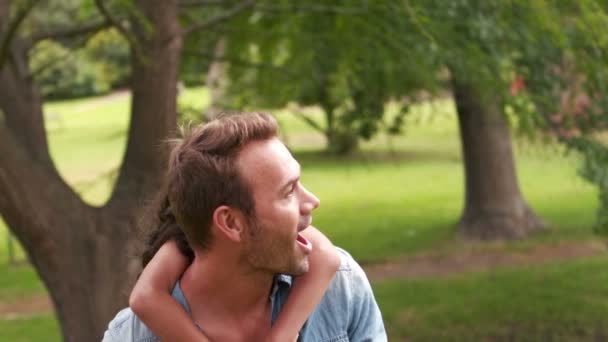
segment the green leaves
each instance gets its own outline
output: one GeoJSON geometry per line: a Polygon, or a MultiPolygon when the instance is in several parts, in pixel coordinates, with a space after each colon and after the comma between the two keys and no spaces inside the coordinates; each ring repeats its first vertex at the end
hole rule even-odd
{"type": "Polygon", "coordinates": [[[608,148],[605,144],[586,137],[573,138],[569,142],[569,146],[582,154],[583,158],[583,163],[578,173],[585,179],[597,187],[599,192],[600,206],[597,211],[597,218],[593,229],[598,233],[604,235],[608,235],[608,167],[608,148]]]}
{"type": "Polygon", "coordinates": [[[378,132],[384,115],[384,104],[388,101],[420,89],[429,82],[419,80],[430,79],[431,69],[419,68],[427,63],[420,50],[415,49],[416,44],[403,44],[401,37],[408,37],[402,29],[409,24],[403,17],[392,14],[394,3],[386,1],[377,2],[372,5],[365,1],[317,1],[314,6],[294,5],[290,1],[262,2],[248,19],[238,25],[244,28],[226,36],[228,44],[227,61],[236,57],[249,63],[249,67],[243,63],[230,63],[228,68],[230,81],[228,89],[228,99],[234,107],[281,108],[294,101],[302,106],[319,106],[325,113],[325,133],[329,140],[329,148],[334,151],[347,152],[355,147],[358,139],[369,139],[378,132]],[[280,16],[267,8],[281,8],[280,16]],[[420,75],[418,81],[407,75],[420,75]],[[422,54],[417,58],[407,58],[416,54],[422,54]]]}

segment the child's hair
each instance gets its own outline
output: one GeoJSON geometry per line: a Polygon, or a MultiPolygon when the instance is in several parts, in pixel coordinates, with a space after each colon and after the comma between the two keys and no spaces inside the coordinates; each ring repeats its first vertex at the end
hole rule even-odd
{"type": "Polygon", "coordinates": [[[141,257],[142,259],[142,267],[145,267],[165,242],[172,240],[176,242],[181,253],[188,258],[191,263],[194,258],[194,254],[188,243],[185,235],[179,226],[174,215],[171,211],[168,196],[165,187],[158,193],[157,198],[148,211],[149,215],[148,219],[142,221],[142,230],[147,232],[141,257]]]}

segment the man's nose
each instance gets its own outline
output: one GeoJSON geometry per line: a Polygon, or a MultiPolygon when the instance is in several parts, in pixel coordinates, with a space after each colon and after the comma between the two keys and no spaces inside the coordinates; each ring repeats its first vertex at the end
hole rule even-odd
{"type": "Polygon", "coordinates": [[[320,200],[312,193],[303,187],[302,186],[303,193],[303,197],[301,203],[301,212],[304,216],[309,214],[320,205],[320,200]]]}

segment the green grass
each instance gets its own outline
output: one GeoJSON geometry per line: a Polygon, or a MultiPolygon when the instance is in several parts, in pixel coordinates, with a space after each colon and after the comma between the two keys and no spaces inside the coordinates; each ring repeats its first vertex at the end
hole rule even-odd
{"type": "Polygon", "coordinates": [[[608,340],[608,321],[606,317],[608,310],[608,271],[608,255],[592,258],[542,266],[523,267],[484,273],[468,274],[436,279],[406,279],[375,284],[375,292],[391,337],[391,341],[577,341],[585,340],[600,341],[608,340]]]}
{"type": "MultiPolygon", "coordinates": [[[[360,261],[376,261],[404,255],[432,251],[457,252],[465,243],[453,237],[453,229],[463,207],[463,173],[457,127],[452,102],[444,100],[417,106],[408,119],[404,136],[390,137],[383,135],[361,145],[361,152],[351,156],[337,158],[320,152],[324,144],[323,136],[286,111],[276,112],[283,135],[303,167],[303,183],[322,200],[314,218],[314,224],[325,232],[335,244],[347,249],[360,261]]],[[[589,337],[595,330],[604,331],[602,317],[606,316],[606,279],[601,270],[608,265],[606,257],[542,267],[528,267],[504,271],[463,275],[442,279],[401,280],[373,285],[394,340],[495,340],[508,339],[510,333],[522,331],[523,340],[546,340],[546,336],[566,340],[575,340],[577,336],[589,337]],[[583,310],[580,319],[575,313],[583,310]]],[[[50,103],[45,106],[50,149],[61,175],[92,205],[102,205],[107,199],[113,185],[113,173],[120,164],[126,140],[130,95],[123,93],[112,97],[74,100],[50,103]]],[[[530,239],[507,244],[505,250],[526,248],[530,246],[564,241],[598,239],[591,232],[597,201],[596,191],[576,175],[578,160],[575,155],[567,156],[555,146],[540,146],[520,141],[515,144],[516,163],[521,189],[532,208],[549,223],[549,230],[530,239]]],[[[7,228],[0,223],[0,302],[14,302],[31,295],[45,293],[44,287],[29,265],[7,265],[7,228]]],[[[9,320],[0,319],[0,341],[21,341],[58,340],[57,325],[52,315],[9,320]]],[[[201,107],[208,103],[208,96],[204,88],[187,89],[180,97],[181,104],[201,107]]],[[[310,110],[311,116],[322,123],[322,117],[318,111],[310,110]]],[[[17,246],[17,259],[26,260],[23,251],[17,246]]]]}
{"type": "Polygon", "coordinates": [[[0,303],[16,302],[33,294],[45,293],[45,289],[40,280],[37,274],[27,261],[27,257],[14,236],[13,239],[13,261],[9,260],[8,243],[8,232],[3,222],[0,219],[0,274],[3,274],[0,278],[0,303]]]}
{"type": "MultiPolygon", "coordinates": [[[[450,160],[419,160],[411,159],[381,162],[358,160],[337,161],[317,159],[308,154],[302,154],[300,159],[304,167],[303,180],[306,186],[321,198],[321,205],[315,217],[315,223],[337,243],[348,249],[359,259],[379,259],[429,248],[452,236],[453,228],[463,207],[463,179],[461,162],[450,160]]],[[[537,163],[520,157],[519,174],[523,191],[531,204],[551,225],[552,231],[536,239],[547,239],[585,237],[590,236],[590,226],[594,221],[595,194],[592,188],[578,180],[555,159],[537,163]],[[543,179],[542,184],[538,184],[538,179],[543,179]],[[560,184],[551,187],[547,184],[560,184]]]]}
{"type": "Polygon", "coordinates": [[[45,314],[24,318],[17,318],[4,320],[0,319],[0,340],[4,341],[19,342],[37,342],[41,341],[50,342],[61,341],[58,324],[53,314],[45,314]]]}
{"type": "Polygon", "coordinates": [[[0,263],[0,274],[3,274],[0,278],[0,302],[5,303],[17,302],[22,299],[35,294],[40,294],[45,292],[45,289],[37,274],[29,264],[23,263],[15,265],[10,265],[6,263],[0,263]]]}

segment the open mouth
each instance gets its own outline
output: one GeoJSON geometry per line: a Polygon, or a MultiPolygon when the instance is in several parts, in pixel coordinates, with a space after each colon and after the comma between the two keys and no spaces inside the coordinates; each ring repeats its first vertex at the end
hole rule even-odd
{"type": "Polygon", "coordinates": [[[308,240],[300,233],[298,233],[297,236],[296,240],[298,244],[303,250],[306,254],[310,253],[312,250],[312,243],[308,240]]]}

